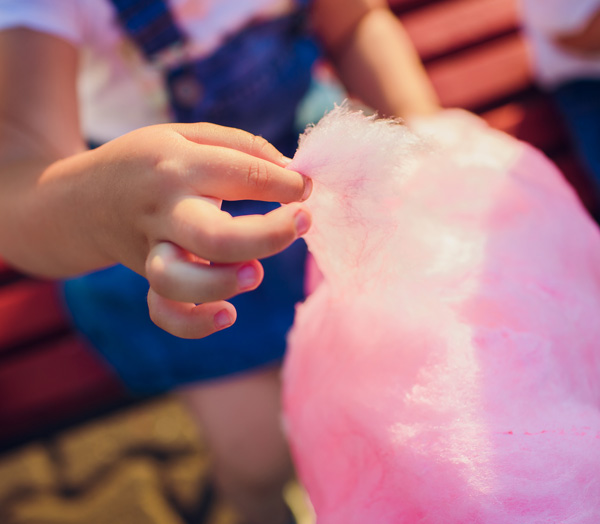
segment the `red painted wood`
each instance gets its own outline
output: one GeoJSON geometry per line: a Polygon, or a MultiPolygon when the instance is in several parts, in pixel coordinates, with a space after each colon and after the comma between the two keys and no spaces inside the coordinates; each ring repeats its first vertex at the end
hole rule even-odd
{"type": "Polygon", "coordinates": [[[0,367],[0,442],[16,436],[38,431],[49,425],[53,425],[87,413],[91,411],[117,402],[125,397],[124,390],[113,374],[76,335],[69,335],[60,340],[28,351],[21,357],[17,355],[2,361],[0,367]]]}
{"type": "Polygon", "coordinates": [[[0,288],[0,352],[15,345],[21,345],[62,329],[66,329],[68,324],[64,308],[58,296],[56,284],[52,282],[28,279],[24,279],[6,285],[0,288]]]}
{"type": "MultiPolygon", "coordinates": [[[[4,444],[70,420],[85,416],[95,410],[115,405],[126,398],[126,393],[114,374],[70,328],[66,312],[57,290],[56,282],[33,279],[21,275],[20,279],[4,281],[0,288],[0,444],[4,444]]],[[[4,270],[14,276],[19,275],[0,260],[0,274],[4,270]]]]}
{"type": "Polygon", "coordinates": [[[516,0],[453,0],[430,5],[399,17],[421,57],[426,62],[434,57],[444,55],[466,47],[474,45],[485,40],[517,30],[519,26],[519,18],[516,0]]]}
{"type": "MultiPolygon", "coordinates": [[[[425,63],[435,87],[445,107],[462,107],[477,111],[484,107],[499,106],[481,115],[492,125],[547,151],[564,151],[553,158],[588,206],[594,206],[582,169],[566,147],[565,135],[555,114],[544,95],[530,91],[533,83],[525,42],[517,30],[519,23],[515,0],[390,0],[390,4],[400,18],[425,63]]],[[[23,278],[0,287],[0,442],[34,432],[63,421],[67,421],[124,399],[126,394],[119,382],[102,361],[72,332],[57,339],[43,337],[67,327],[66,318],[53,283],[23,278]],[[22,352],[2,353],[2,348],[13,348],[22,345],[22,352]]],[[[0,275],[17,276],[15,272],[0,260],[0,275]]]]}
{"type": "Polygon", "coordinates": [[[389,0],[388,3],[391,9],[397,12],[401,12],[408,9],[414,9],[421,6],[426,5],[434,1],[441,1],[439,0],[389,0]]]}
{"type": "Polygon", "coordinates": [[[493,41],[432,63],[426,68],[444,107],[460,107],[473,110],[531,87],[533,82],[527,51],[522,35],[514,34],[493,41]]]}

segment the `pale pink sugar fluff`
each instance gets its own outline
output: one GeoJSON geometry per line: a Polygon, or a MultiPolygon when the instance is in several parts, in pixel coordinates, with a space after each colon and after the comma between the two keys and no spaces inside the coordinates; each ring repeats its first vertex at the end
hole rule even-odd
{"type": "Polygon", "coordinates": [[[397,123],[372,119],[342,107],[333,111],[303,136],[291,167],[314,178],[313,194],[307,202],[315,219],[306,241],[325,278],[298,311],[284,368],[284,412],[295,463],[321,524],[600,524],[600,234],[557,169],[537,150],[489,127],[477,117],[457,110],[411,123],[418,136],[397,123]]]}

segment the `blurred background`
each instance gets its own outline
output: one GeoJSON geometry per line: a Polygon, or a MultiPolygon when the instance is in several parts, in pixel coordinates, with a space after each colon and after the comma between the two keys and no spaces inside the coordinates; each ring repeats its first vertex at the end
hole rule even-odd
{"type": "MultiPolygon", "coordinates": [[[[29,278],[0,263],[0,522],[6,524],[181,524],[185,523],[234,524],[237,517],[214,497],[208,477],[209,460],[199,431],[176,396],[166,395],[139,400],[130,398],[111,372],[70,328],[54,283],[29,278]]],[[[517,0],[390,0],[390,4],[412,38],[444,107],[462,107],[482,115],[490,124],[540,148],[556,162],[588,208],[595,213],[597,201],[567,139],[565,128],[549,98],[536,86],[517,0]]],[[[313,108],[332,103],[340,94],[324,72],[320,87],[304,107],[304,121],[314,118],[313,108]]],[[[309,524],[313,521],[299,485],[291,483],[286,494],[300,524],[309,524]]]]}

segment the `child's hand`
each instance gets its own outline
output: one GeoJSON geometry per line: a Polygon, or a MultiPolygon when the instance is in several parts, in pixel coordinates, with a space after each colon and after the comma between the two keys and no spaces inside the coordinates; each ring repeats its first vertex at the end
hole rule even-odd
{"type": "Polygon", "coordinates": [[[310,227],[310,214],[299,205],[283,206],[265,215],[233,217],[220,209],[221,199],[231,200],[248,199],[287,203],[307,199],[311,189],[310,180],[284,167],[288,162],[274,147],[261,138],[242,131],[209,124],[147,126],[81,155],[92,160],[93,169],[89,170],[87,198],[73,204],[82,207],[79,214],[91,213],[89,227],[95,227],[96,243],[111,263],[120,262],[146,277],[151,286],[148,302],[152,320],[165,330],[184,338],[200,338],[232,324],[236,317],[235,308],[224,300],[244,291],[256,288],[262,280],[264,270],[256,259],[270,256],[284,249],[310,227]]]}
{"type": "Polygon", "coordinates": [[[285,206],[265,216],[232,218],[219,209],[220,199],[255,199],[287,203],[304,199],[310,191],[310,184],[298,173],[284,169],[287,161],[270,144],[245,132],[208,124],[151,126],[126,134],[92,151],[86,151],[80,132],[77,102],[78,49],[66,41],[48,34],[19,28],[0,33],[0,100],[0,221],[12,227],[0,228],[0,250],[2,258],[23,271],[46,277],[72,276],[120,262],[148,278],[152,289],[149,296],[150,311],[155,323],[178,336],[202,337],[235,320],[235,310],[222,300],[259,285],[263,271],[256,259],[281,251],[309,227],[311,218],[299,205],[285,206]]]}

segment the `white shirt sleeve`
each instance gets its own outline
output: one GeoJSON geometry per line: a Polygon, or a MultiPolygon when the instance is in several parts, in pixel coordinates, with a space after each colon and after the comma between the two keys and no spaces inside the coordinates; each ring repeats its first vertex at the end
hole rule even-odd
{"type": "Polygon", "coordinates": [[[550,36],[555,36],[566,33],[576,32],[584,29],[592,16],[598,11],[600,11],[600,0],[522,0],[523,14],[528,25],[550,36]]]}
{"type": "Polygon", "coordinates": [[[0,30],[18,27],[23,27],[51,34],[67,40],[76,45],[82,44],[84,32],[84,25],[80,11],[80,0],[0,0],[0,30]]]}

